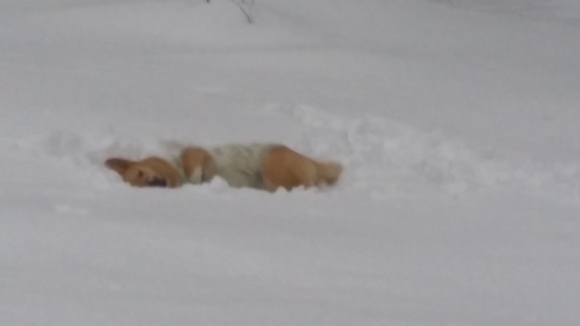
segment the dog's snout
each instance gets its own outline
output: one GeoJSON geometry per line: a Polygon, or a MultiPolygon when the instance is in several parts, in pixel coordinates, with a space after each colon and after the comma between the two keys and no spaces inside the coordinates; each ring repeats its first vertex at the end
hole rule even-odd
{"type": "Polygon", "coordinates": [[[148,185],[154,187],[165,187],[167,186],[167,182],[165,179],[158,177],[153,177],[155,178],[151,178],[148,182],[148,185]]]}

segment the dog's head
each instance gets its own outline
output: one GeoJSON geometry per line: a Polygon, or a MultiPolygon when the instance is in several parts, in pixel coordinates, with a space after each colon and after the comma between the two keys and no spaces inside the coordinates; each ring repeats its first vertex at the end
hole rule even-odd
{"type": "Polygon", "coordinates": [[[119,158],[111,158],[105,161],[105,165],[109,168],[117,172],[122,178],[124,182],[136,187],[177,187],[181,185],[181,179],[179,171],[167,161],[158,157],[150,157],[139,161],[135,161],[119,158]]]}

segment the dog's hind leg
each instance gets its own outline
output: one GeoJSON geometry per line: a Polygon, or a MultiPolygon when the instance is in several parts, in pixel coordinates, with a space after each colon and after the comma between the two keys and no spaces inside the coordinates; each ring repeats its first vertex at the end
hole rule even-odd
{"type": "Polygon", "coordinates": [[[332,184],[337,180],[342,170],[340,164],[332,162],[319,162],[303,155],[285,146],[281,146],[271,149],[262,159],[260,167],[265,189],[270,191],[274,191],[281,187],[290,190],[293,188],[302,186],[306,188],[323,184],[332,184]]]}
{"type": "Polygon", "coordinates": [[[335,182],[336,183],[341,174],[343,169],[342,165],[336,162],[330,161],[314,161],[317,169],[317,181],[318,183],[322,182],[332,186],[335,182]]]}

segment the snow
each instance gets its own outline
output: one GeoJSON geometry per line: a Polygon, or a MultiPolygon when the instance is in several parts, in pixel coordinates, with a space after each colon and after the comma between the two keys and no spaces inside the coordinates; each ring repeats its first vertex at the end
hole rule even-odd
{"type": "Polygon", "coordinates": [[[0,311],[3,325],[566,325],[580,324],[580,134],[580,64],[580,4],[571,0],[456,1],[452,0],[255,0],[252,25],[232,1],[174,0],[0,0],[0,223],[0,311]],[[233,141],[280,141],[312,156],[339,159],[346,169],[337,187],[270,193],[247,189],[231,189],[222,181],[176,189],[132,189],[101,164],[107,156],[120,155],[134,158],[171,151],[179,144],[213,145],[233,141]]]}

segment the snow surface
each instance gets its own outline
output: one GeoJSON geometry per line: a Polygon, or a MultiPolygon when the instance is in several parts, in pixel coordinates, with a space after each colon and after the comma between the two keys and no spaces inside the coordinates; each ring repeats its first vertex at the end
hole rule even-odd
{"type": "Polygon", "coordinates": [[[1,325],[580,325],[580,51],[580,3],[572,0],[255,0],[251,26],[233,1],[173,0],[0,0],[0,300],[1,325]],[[141,156],[164,152],[175,144],[194,143],[210,145],[232,141],[282,141],[310,155],[340,159],[347,169],[336,188],[270,193],[228,188],[223,181],[171,190],[130,188],[101,163],[111,155],[141,156]]]}

